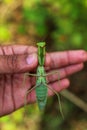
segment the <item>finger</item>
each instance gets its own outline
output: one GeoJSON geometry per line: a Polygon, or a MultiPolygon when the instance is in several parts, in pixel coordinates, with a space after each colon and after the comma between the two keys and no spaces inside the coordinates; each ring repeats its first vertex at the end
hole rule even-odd
{"type": "Polygon", "coordinates": [[[20,54],[27,54],[36,53],[37,52],[37,48],[32,46],[22,45],[10,45],[6,46],[1,46],[0,49],[0,55],[7,55],[20,54]]]}
{"type": "Polygon", "coordinates": [[[83,63],[79,63],[81,64],[72,65],[62,68],[58,70],[53,71],[54,73],[54,74],[47,76],[47,81],[50,82],[56,81],[56,80],[64,78],[68,76],[81,70],[83,67],[84,66],[83,63]],[[57,74],[57,72],[58,72],[58,73],[57,74]]]}
{"type": "Polygon", "coordinates": [[[3,55],[1,56],[0,54],[0,74],[7,73],[18,73],[22,72],[31,71],[36,67],[38,63],[37,54],[35,53],[30,54],[28,55],[29,54],[19,55],[8,55],[4,56],[3,55]]]}
{"type": "MultiPolygon", "coordinates": [[[[57,92],[59,92],[64,89],[68,88],[70,83],[68,79],[66,78],[61,80],[59,81],[61,82],[55,81],[57,82],[51,83],[50,82],[49,87],[53,87],[51,88],[53,89],[57,92]]],[[[51,96],[55,94],[52,90],[48,88],[48,95],[51,96]]]]}
{"type": "Polygon", "coordinates": [[[77,51],[71,51],[57,52],[49,53],[48,55],[48,59],[50,59],[49,67],[46,69],[55,69],[59,67],[68,66],[66,65],[76,64],[87,61],[87,53],[83,50],[79,50],[77,51]]]}

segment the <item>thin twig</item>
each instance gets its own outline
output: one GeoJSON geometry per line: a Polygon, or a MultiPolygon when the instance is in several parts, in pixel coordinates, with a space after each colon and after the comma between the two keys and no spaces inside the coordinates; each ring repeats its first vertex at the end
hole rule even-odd
{"type": "Polygon", "coordinates": [[[87,112],[87,103],[85,102],[81,99],[75,95],[71,92],[67,90],[64,90],[59,93],[66,98],[77,106],[84,111],[87,112]]]}

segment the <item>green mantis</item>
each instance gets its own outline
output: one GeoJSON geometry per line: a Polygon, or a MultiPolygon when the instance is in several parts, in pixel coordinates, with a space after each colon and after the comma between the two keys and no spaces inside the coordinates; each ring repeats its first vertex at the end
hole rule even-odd
{"type": "Polygon", "coordinates": [[[45,60],[45,56],[46,52],[45,49],[46,43],[44,42],[39,42],[38,44],[37,42],[38,50],[38,65],[36,74],[31,74],[29,73],[28,75],[37,77],[36,78],[36,85],[32,88],[28,90],[27,89],[25,100],[25,105],[26,103],[26,99],[29,93],[30,93],[34,88],[36,92],[36,96],[39,109],[42,110],[45,108],[47,101],[48,88],[49,89],[51,89],[57,96],[59,103],[60,111],[62,115],[63,118],[63,116],[62,109],[60,101],[60,98],[57,92],[48,85],[46,78],[46,76],[57,73],[59,72],[54,72],[46,73],[44,68],[45,60]]]}

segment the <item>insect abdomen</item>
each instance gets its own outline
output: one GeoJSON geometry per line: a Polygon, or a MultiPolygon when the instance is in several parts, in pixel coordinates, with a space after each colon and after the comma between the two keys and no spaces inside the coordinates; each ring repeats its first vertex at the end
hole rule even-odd
{"type": "Polygon", "coordinates": [[[43,83],[37,87],[36,90],[36,94],[38,105],[40,110],[43,110],[45,108],[47,100],[47,88],[43,83]]]}

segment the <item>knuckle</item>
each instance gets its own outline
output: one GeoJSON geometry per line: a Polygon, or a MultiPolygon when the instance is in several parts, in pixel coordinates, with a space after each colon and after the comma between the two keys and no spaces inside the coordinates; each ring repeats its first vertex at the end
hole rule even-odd
{"type": "Polygon", "coordinates": [[[7,56],[7,62],[8,70],[13,73],[17,70],[18,66],[17,62],[18,56],[16,55],[11,55],[7,56]]]}

